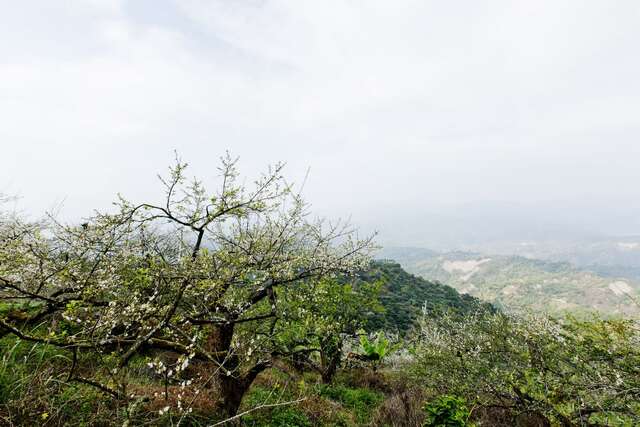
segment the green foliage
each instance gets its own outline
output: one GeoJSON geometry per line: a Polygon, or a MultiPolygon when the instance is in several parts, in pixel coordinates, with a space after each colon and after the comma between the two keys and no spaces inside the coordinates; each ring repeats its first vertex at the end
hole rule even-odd
{"type": "MultiPolygon", "coordinates": [[[[303,427],[312,426],[305,413],[296,406],[292,405],[287,405],[256,411],[251,413],[242,418],[242,424],[248,426],[273,427],[286,427],[290,426],[303,427]]],[[[256,386],[252,388],[245,398],[244,405],[249,408],[256,407],[267,404],[273,404],[278,402],[278,399],[292,399],[294,395],[288,390],[277,390],[272,384],[272,387],[256,386]]]]}
{"type": "Polygon", "coordinates": [[[247,394],[243,403],[243,408],[251,408],[305,397],[306,401],[298,404],[264,408],[250,413],[242,418],[242,425],[253,426],[341,426],[345,427],[368,424],[372,419],[373,414],[385,397],[384,394],[367,388],[347,386],[344,382],[329,385],[316,383],[319,379],[317,374],[307,373],[294,382],[289,375],[276,369],[272,369],[267,372],[260,385],[254,386],[247,394]]]}
{"type": "Polygon", "coordinates": [[[68,366],[70,361],[61,350],[49,345],[30,343],[11,336],[5,336],[0,341],[0,424],[11,422],[15,425],[38,425],[47,421],[55,425],[69,425],[88,426],[100,421],[97,414],[105,405],[105,397],[92,387],[80,384],[65,384],[67,374],[61,368],[68,366]],[[2,414],[8,414],[11,418],[4,418],[2,414]]]}
{"type": "Polygon", "coordinates": [[[569,318],[558,320],[542,316],[521,316],[485,313],[463,318],[445,317],[439,319],[425,318],[415,351],[416,363],[412,371],[426,386],[440,394],[454,394],[487,405],[507,405],[517,412],[539,413],[552,420],[565,425],[606,421],[607,425],[631,425],[640,422],[640,324],[636,321],[592,318],[588,320],[569,318]]]}
{"type": "Polygon", "coordinates": [[[246,426],[273,427],[307,427],[312,425],[305,413],[294,407],[285,406],[287,407],[277,407],[268,412],[266,410],[263,414],[253,413],[243,417],[242,425],[246,426]]]}
{"type": "Polygon", "coordinates": [[[359,339],[361,353],[369,360],[372,361],[380,362],[388,355],[399,348],[400,344],[392,345],[390,341],[381,330],[375,333],[373,339],[370,339],[368,335],[362,330],[359,339]]]}
{"type": "Polygon", "coordinates": [[[369,313],[381,310],[378,297],[381,284],[361,281],[354,282],[345,277],[306,281],[291,289],[281,289],[278,296],[281,319],[274,327],[274,340],[279,346],[278,353],[285,357],[289,357],[299,365],[304,364],[307,368],[312,367],[321,372],[325,382],[331,381],[341,362],[344,338],[354,334],[360,328],[366,325],[369,313]]]}
{"type": "Polygon", "coordinates": [[[458,313],[467,313],[474,312],[480,309],[493,310],[491,306],[482,302],[475,298],[465,294],[461,294],[452,287],[438,283],[432,282],[408,273],[398,263],[386,261],[377,261],[372,263],[369,269],[360,273],[361,280],[368,282],[381,282],[380,302],[385,311],[372,312],[368,323],[367,330],[378,330],[397,331],[404,334],[411,330],[415,326],[415,322],[422,316],[424,309],[436,316],[441,312],[452,311],[458,313]]]}
{"type": "Polygon", "coordinates": [[[380,290],[380,283],[359,281],[355,283],[346,279],[326,278],[319,280],[304,281],[294,288],[280,290],[278,297],[280,311],[287,314],[277,325],[277,333],[276,338],[285,350],[295,350],[297,345],[305,344],[309,347],[314,345],[319,346],[319,339],[325,337],[339,337],[343,334],[351,335],[367,323],[367,314],[381,310],[378,297],[380,290]]]}
{"type": "Polygon", "coordinates": [[[312,426],[307,416],[302,412],[294,408],[288,407],[283,409],[279,409],[273,412],[269,421],[268,424],[264,424],[265,427],[303,427],[312,426]]]}
{"type": "Polygon", "coordinates": [[[355,412],[356,418],[359,423],[365,423],[369,421],[373,410],[383,401],[383,394],[364,388],[351,388],[341,385],[319,385],[317,389],[320,396],[326,397],[339,402],[355,412]]]}
{"type": "Polygon", "coordinates": [[[467,421],[470,416],[470,411],[467,409],[465,400],[459,397],[448,395],[443,395],[425,404],[424,409],[426,413],[426,417],[423,426],[444,427],[464,427],[469,425],[467,421]]]}
{"type": "MultiPolygon", "coordinates": [[[[120,197],[108,213],[97,212],[81,224],[65,224],[50,218],[34,222],[0,212],[0,338],[8,334],[39,345],[38,349],[57,348],[67,362],[65,367],[48,366],[51,370],[44,379],[58,384],[90,386],[109,397],[114,405],[130,399],[153,399],[160,394],[165,395],[165,403],[156,414],[191,414],[191,402],[184,399],[186,395],[208,395],[211,400],[207,408],[211,417],[222,413],[233,417],[256,376],[280,356],[316,345],[319,336],[338,336],[360,326],[363,290],[368,285],[345,285],[339,280],[369,266],[372,237],[359,239],[348,224],[311,219],[306,202],[282,176],[283,164],[275,165],[249,184],[238,176],[237,161],[227,154],[220,160],[218,189],[208,191],[202,182],[186,176],[187,165],[177,158],[168,175],[160,178],[165,195],[161,201],[135,203],[120,197]],[[132,371],[140,372],[140,366],[130,366],[131,362],[149,356],[147,379],[162,391],[132,383],[132,371]],[[214,400],[210,394],[214,387],[220,395],[214,400]],[[207,378],[197,371],[212,373],[207,378]]],[[[4,378],[1,395],[12,394],[14,389],[4,378]]]]}

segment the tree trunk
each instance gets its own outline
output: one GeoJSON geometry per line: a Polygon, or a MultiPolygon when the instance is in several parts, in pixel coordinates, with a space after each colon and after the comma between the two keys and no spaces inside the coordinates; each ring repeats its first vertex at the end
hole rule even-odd
{"type": "Polygon", "coordinates": [[[215,355],[215,359],[222,366],[219,367],[212,364],[211,369],[217,372],[215,378],[215,383],[218,387],[220,393],[220,397],[217,410],[226,417],[234,416],[237,412],[243,397],[247,390],[242,378],[237,370],[239,366],[239,360],[237,356],[231,354],[231,343],[234,331],[234,323],[217,326],[212,326],[208,332],[206,344],[206,350],[215,355]]]}
{"type": "Polygon", "coordinates": [[[220,369],[216,366],[212,366],[212,369],[217,371],[216,378],[216,382],[220,392],[220,396],[219,405],[216,409],[225,416],[230,417],[236,415],[244,396],[259,373],[271,365],[271,361],[262,361],[253,366],[249,371],[244,374],[239,372],[240,364],[240,358],[231,351],[231,343],[234,331],[234,326],[231,322],[230,324],[213,327],[209,333],[206,345],[206,349],[216,355],[216,361],[222,365],[220,369]]]}
{"type": "Polygon", "coordinates": [[[323,339],[320,344],[321,352],[320,350],[321,366],[321,376],[323,383],[328,384],[332,382],[335,375],[340,364],[342,356],[342,339],[330,336],[323,339]]]}
{"type": "Polygon", "coordinates": [[[292,359],[291,363],[293,367],[297,372],[301,374],[307,369],[308,369],[311,364],[308,354],[304,353],[295,353],[292,355],[292,359]]]}
{"type": "Polygon", "coordinates": [[[228,376],[220,374],[218,379],[221,395],[222,393],[221,408],[222,412],[228,416],[236,415],[240,406],[243,397],[251,386],[258,374],[271,365],[270,361],[259,362],[250,369],[247,373],[240,377],[228,376]]]}
{"type": "Polygon", "coordinates": [[[240,406],[242,400],[250,385],[243,377],[239,378],[222,375],[218,377],[218,384],[221,395],[221,397],[218,410],[225,415],[224,416],[230,417],[236,415],[240,406]]]}

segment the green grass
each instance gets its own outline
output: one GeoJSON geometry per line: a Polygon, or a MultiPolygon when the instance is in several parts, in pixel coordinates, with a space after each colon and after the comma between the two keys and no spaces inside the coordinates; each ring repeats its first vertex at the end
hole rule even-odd
{"type": "MultiPolygon", "coordinates": [[[[303,427],[307,427],[312,425],[307,416],[303,411],[296,406],[284,406],[261,410],[252,413],[242,418],[242,424],[246,426],[273,427],[285,427],[290,426],[303,427]]],[[[287,389],[278,391],[261,386],[254,386],[250,390],[244,400],[244,406],[249,408],[258,406],[264,404],[271,404],[286,400],[294,399],[293,390],[287,389]]]]}
{"type": "Polygon", "coordinates": [[[360,423],[369,423],[372,413],[384,399],[384,394],[363,388],[350,388],[343,385],[318,385],[316,389],[319,395],[341,403],[346,408],[354,412],[356,420],[360,423]]]}
{"type": "Polygon", "coordinates": [[[282,382],[284,373],[273,368],[266,376],[266,380],[259,385],[254,385],[248,393],[243,402],[243,407],[248,408],[290,400],[294,400],[302,396],[308,398],[307,406],[303,403],[259,410],[243,417],[242,425],[256,427],[273,427],[296,426],[304,427],[317,425],[328,426],[351,426],[369,424],[372,414],[384,399],[384,394],[364,388],[349,387],[343,384],[324,385],[318,383],[317,375],[312,378],[311,374],[307,373],[296,381],[282,382]]]}
{"type": "MultiPolygon", "coordinates": [[[[115,414],[118,410],[113,401],[91,386],[75,383],[67,383],[68,371],[71,361],[68,353],[54,346],[27,342],[12,336],[7,336],[0,339],[0,426],[10,422],[14,425],[65,425],[84,426],[95,425],[105,413],[115,414]]],[[[79,362],[91,364],[92,360],[79,362]]]]}

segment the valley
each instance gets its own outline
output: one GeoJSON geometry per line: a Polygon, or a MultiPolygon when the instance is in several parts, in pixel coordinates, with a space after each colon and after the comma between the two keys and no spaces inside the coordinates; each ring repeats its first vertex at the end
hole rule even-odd
{"type": "Polygon", "coordinates": [[[569,262],[535,259],[519,255],[500,255],[465,251],[437,252],[420,248],[387,248],[379,256],[397,261],[408,271],[424,278],[451,286],[460,292],[469,294],[503,309],[520,311],[527,310],[557,314],[562,313],[585,313],[594,311],[604,315],[632,315],[640,312],[637,302],[640,285],[637,279],[601,273],[603,269],[579,267],[569,262]]]}

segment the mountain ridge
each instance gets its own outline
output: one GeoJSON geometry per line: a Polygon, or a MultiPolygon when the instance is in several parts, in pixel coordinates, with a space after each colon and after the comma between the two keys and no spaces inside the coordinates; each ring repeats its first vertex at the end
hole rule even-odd
{"type": "Polygon", "coordinates": [[[429,280],[449,285],[459,291],[489,302],[498,308],[510,310],[528,310],[555,313],[578,313],[595,311],[607,315],[627,315],[640,313],[640,308],[636,303],[640,288],[640,284],[634,280],[618,276],[607,276],[575,266],[569,262],[533,259],[517,255],[490,255],[478,252],[456,251],[438,252],[422,248],[387,248],[379,255],[394,260],[409,272],[429,280]]]}

